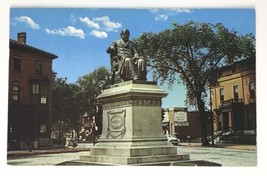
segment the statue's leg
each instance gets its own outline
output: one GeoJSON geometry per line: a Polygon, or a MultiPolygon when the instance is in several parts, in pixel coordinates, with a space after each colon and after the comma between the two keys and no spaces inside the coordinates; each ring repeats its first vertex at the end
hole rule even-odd
{"type": "Polygon", "coordinates": [[[111,84],[112,86],[115,82],[115,72],[117,71],[113,70],[112,72],[111,79],[111,84]]]}
{"type": "Polygon", "coordinates": [[[115,76],[114,83],[117,84],[115,83],[119,83],[123,82],[123,80],[120,76],[119,72],[117,71],[115,71],[115,76]]]}
{"type": "Polygon", "coordinates": [[[129,58],[126,58],[125,61],[125,75],[126,73],[125,77],[129,80],[133,79],[134,80],[138,79],[138,75],[135,69],[133,59],[129,58]]]}
{"type": "Polygon", "coordinates": [[[137,63],[137,67],[138,77],[140,80],[144,80],[144,82],[147,78],[146,77],[147,72],[146,74],[146,64],[144,60],[145,59],[138,59],[137,63]]]}

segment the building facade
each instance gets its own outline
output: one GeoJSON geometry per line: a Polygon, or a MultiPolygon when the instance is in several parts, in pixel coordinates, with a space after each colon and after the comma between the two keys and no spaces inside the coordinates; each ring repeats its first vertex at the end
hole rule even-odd
{"type": "Polygon", "coordinates": [[[52,82],[53,78],[52,67],[52,60],[58,57],[53,54],[31,46],[26,44],[26,33],[18,33],[17,41],[10,39],[9,73],[9,84],[8,117],[8,149],[23,149],[30,145],[31,145],[35,148],[45,147],[49,144],[50,140],[52,117],[52,82]]]}
{"type": "Polygon", "coordinates": [[[230,131],[238,133],[256,135],[256,78],[255,59],[246,59],[221,68],[217,72],[218,77],[215,85],[212,86],[211,90],[212,104],[212,108],[214,112],[214,130],[230,131]]]}
{"type": "MultiPolygon", "coordinates": [[[[164,112],[164,117],[162,122],[163,130],[165,134],[174,134],[182,141],[191,141],[200,142],[201,140],[201,125],[200,121],[199,112],[195,111],[188,111],[188,109],[184,107],[171,107],[173,108],[168,108],[164,109],[163,114],[164,112]]],[[[211,121],[207,120],[206,129],[207,131],[207,135],[211,135],[211,121]]],[[[210,113],[206,111],[206,118],[209,119],[210,113]]]]}
{"type": "Polygon", "coordinates": [[[99,113],[103,114],[101,109],[97,109],[97,112],[94,117],[94,115],[89,115],[86,111],[82,116],[80,127],[81,126],[79,133],[79,140],[82,141],[91,142],[95,143],[98,138],[100,137],[102,130],[101,125],[102,121],[102,117],[100,120],[100,116],[99,113]]]}

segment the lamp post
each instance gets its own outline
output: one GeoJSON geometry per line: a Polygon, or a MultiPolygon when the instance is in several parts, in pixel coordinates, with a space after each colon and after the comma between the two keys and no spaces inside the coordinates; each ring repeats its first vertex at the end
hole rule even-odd
{"type": "Polygon", "coordinates": [[[95,127],[96,129],[95,116],[93,116],[93,122],[92,126],[93,140],[93,146],[94,146],[96,142],[95,138],[96,140],[96,131],[95,127]]]}
{"type": "Polygon", "coordinates": [[[212,86],[215,87],[217,86],[217,75],[215,74],[210,74],[210,77],[208,79],[209,83],[210,95],[210,103],[211,119],[211,127],[212,135],[211,133],[212,139],[212,146],[214,146],[214,119],[212,105],[212,86]]]}
{"type": "Polygon", "coordinates": [[[212,107],[212,96],[211,98],[212,94],[211,87],[212,82],[213,81],[209,80],[210,92],[210,104],[211,118],[211,132],[212,142],[212,146],[214,146],[214,121],[212,107]]]}

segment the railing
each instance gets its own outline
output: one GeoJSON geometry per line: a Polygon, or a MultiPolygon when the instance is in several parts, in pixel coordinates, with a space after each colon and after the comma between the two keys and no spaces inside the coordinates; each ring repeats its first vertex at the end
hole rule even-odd
{"type": "Polygon", "coordinates": [[[229,105],[235,103],[242,103],[243,102],[242,99],[228,99],[230,100],[226,100],[221,102],[221,106],[224,105],[229,105]]]}
{"type": "MultiPolygon", "coordinates": [[[[223,133],[224,132],[220,130],[216,130],[215,132],[214,130],[213,136],[214,134],[213,141],[214,139],[214,144],[218,143],[222,137],[223,133]]],[[[211,135],[207,137],[208,140],[211,145],[212,141],[212,136],[211,135]]]]}

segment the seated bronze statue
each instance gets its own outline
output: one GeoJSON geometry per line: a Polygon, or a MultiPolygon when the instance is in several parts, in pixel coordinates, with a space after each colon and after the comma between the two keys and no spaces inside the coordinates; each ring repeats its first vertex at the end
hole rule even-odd
{"type": "Polygon", "coordinates": [[[112,76],[111,80],[111,84],[112,84],[124,81],[133,80],[141,80],[145,81],[146,79],[146,64],[143,58],[139,56],[138,52],[133,42],[129,40],[130,33],[128,29],[124,29],[120,34],[121,35],[121,39],[114,42],[108,48],[106,52],[110,54],[111,68],[112,76]]]}

